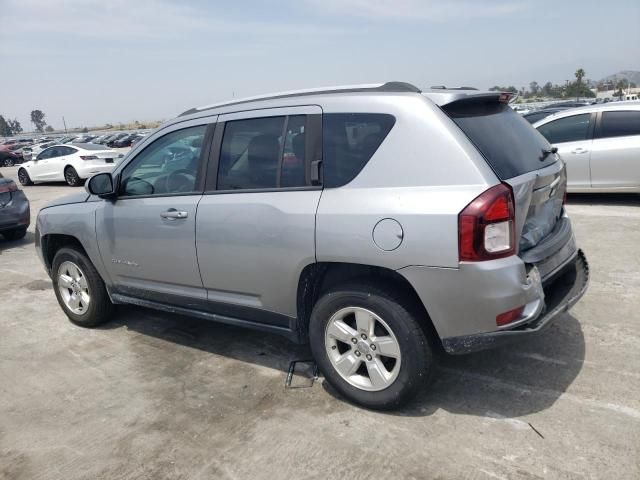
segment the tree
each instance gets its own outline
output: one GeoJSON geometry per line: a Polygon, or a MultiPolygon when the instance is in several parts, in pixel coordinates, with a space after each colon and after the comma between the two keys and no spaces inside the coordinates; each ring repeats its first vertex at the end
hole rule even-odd
{"type": "Polygon", "coordinates": [[[542,88],[542,91],[544,95],[550,96],[552,95],[553,85],[549,80],[548,82],[546,82],[542,88]]]}
{"type": "Polygon", "coordinates": [[[20,122],[16,119],[10,120],[12,119],[8,119],[7,122],[11,130],[13,135],[19,134],[23,132],[23,128],[21,126],[20,122]]]}
{"type": "Polygon", "coordinates": [[[513,86],[505,87],[499,86],[495,86],[491,88],[488,90],[493,91],[507,92],[514,93],[518,93],[518,90],[513,86]]]}
{"type": "Polygon", "coordinates": [[[81,130],[81,133],[88,133],[89,131],[87,127],[83,127],[81,130]]]}
{"type": "Polygon", "coordinates": [[[45,119],[45,114],[40,110],[36,109],[36,110],[31,111],[31,121],[34,125],[36,131],[42,133],[46,124],[45,119]]]}
{"type": "Polygon", "coordinates": [[[9,125],[2,115],[0,115],[0,137],[8,137],[12,135],[12,133],[11,129],[9,125]]]}
{"type": "Polygon", "coordinates": [[[619,97],[619,100],[623,100],[624,96],[624,89],[626,85],[625,84],[624,80],[619,80],[616,84],[615,88],[618,90],[613,95],[619,97]]]}
{"type": "Polygon", "coordinates": [[[582,80],[585,76],[586,73],[585,73],[584,69],[580,68],[575,72],[576,82],[577,85],[582,85],[582,80]]]}
{"type": "Polygon", "coordinates": [[[49,133],[54,132],[54,128],[51,125],[47,125],[45,129],[45,132],[49,133]]]}
{"type": "Polygon", "coordinates": [[[540,90],[540,88],[537,82],[536,81],[532,81],[531,83],[530,81],[529,87],[532,95],[537,95],[540,90]]]}

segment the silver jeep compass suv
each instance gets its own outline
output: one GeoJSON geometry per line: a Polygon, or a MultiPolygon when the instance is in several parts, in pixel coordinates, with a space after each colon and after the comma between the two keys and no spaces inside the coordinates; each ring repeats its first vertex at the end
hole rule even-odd
{"type": "Polygon", "coordinates": [[[60,199],[41,210],[37,220],[36,247],[53,281],[58,302],[72,322],[89,328],[109,319],[113,304],[133,304],[281,334],[296,342],[308,342],[324,377],[346,398],[370,408],[392,408],[411,398],[432,377],[437,350],[458,354],[487,348],[536,333],[574,304],[585,293],[588,277],[587,262],[577,246],[564,207],[566,167],[545,139],[507,105],[508,94],[460,89],[421,90],[407,83],[394,83],[289,92],[188,110],[138,143],[112,173],[97,174],[87,182],[87,192],[60,199]]]}

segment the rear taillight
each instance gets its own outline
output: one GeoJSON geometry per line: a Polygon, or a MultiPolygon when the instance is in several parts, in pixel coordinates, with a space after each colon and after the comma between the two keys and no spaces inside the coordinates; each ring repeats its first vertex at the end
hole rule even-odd
{"type": "Polygon", "coordinates": [[[83,160],[95,160],[99,158],[96,156],[81,156],[79,157],[83,160]]]}
{"type": "Polygon", "coordinates": [[[16,191],[18,190],[17,185],[13,182],[9,182],[9,183],[1,185],[0,186],[0,193],[4,193],[16,191]]]}
{"type": "Polygon", "coordinates": [[[482,193],[468,205],[464,209],[459,215],[459,261],[481,261],[501,258],[515,254],[515,213],[513,195],[510,187],[504,184],[500,184],[482,193]]]}

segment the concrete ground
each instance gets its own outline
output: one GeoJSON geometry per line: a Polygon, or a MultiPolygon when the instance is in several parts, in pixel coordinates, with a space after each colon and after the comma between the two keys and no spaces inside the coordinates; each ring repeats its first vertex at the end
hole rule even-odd
{"type": "MultiPolygon", "coordinates": [[[[51,284],[33,249],[33,225],[24,241],[0,243],[0,479],[104,479],[347,478],[511,479],[515,478],[640,479],[640,196],[570,196],[569,209],[579,243],[591,261],[592,283],[584,299],[545,332],[526,343],[463,357],[444,357],[432,389],[410,407],[394,413],[369,412],[341,401],[321,379],[309,388],[284,389],[289,361],[308,358],[308,352],[278,337],[137,308],[120,308],[113,322],[100,329],[86,330],[73,326],[58,307],[51,284]]],[[[72,191],[69,186],[49,185],[24,188],[31,201],[33,219],[45,201],[72,191]]],[[[15,177],[16,169],[3,168],[3,175],[15,177]]]]}

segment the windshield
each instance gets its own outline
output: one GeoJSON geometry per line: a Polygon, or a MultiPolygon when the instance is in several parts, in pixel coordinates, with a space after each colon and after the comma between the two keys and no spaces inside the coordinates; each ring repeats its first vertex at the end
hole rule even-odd
{"type": "Polygon", "coordinates": [[[555,157],[549,154],[551,147],[547,141],[523,118],[504,103],[493,101],[462,101],[443,106],[444,111],[461,129],[483,155],[498,177],[502,180],[511,178],[548,166],[555,162],[555,157]]]}

